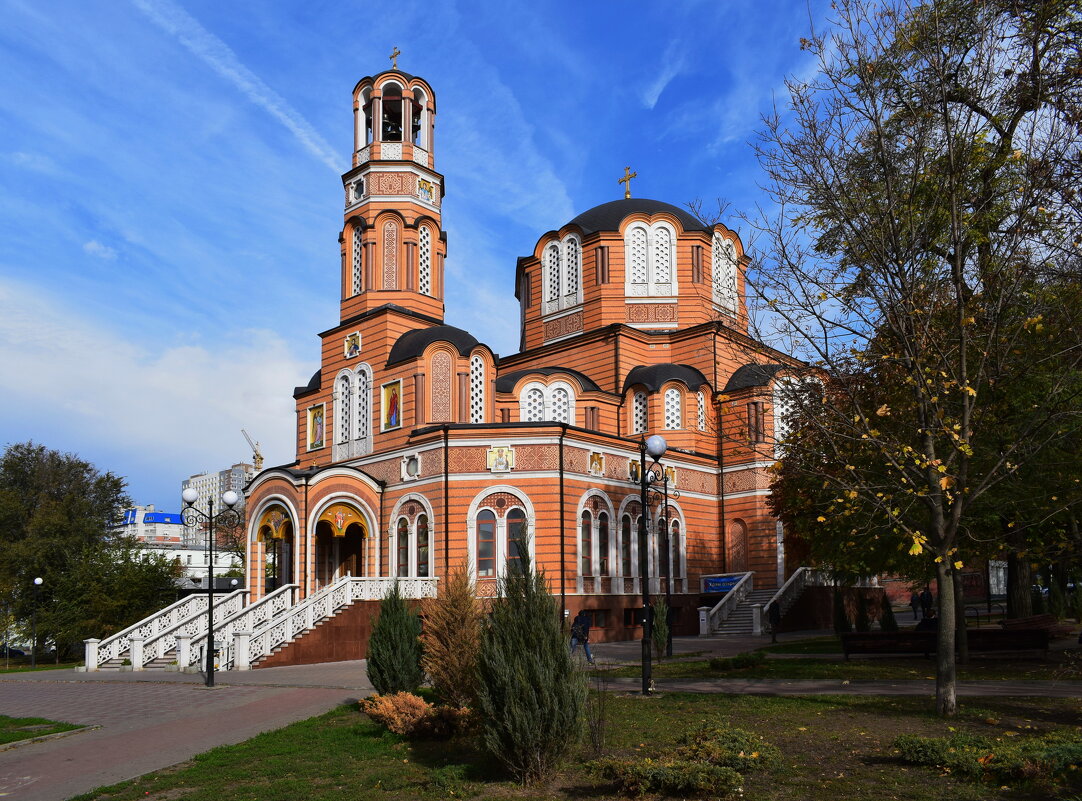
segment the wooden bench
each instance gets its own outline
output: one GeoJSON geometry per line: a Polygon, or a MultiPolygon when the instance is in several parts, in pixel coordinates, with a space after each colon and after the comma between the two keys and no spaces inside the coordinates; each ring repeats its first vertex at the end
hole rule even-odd
{"type": "MultiPolygon", "coordinates": [[[[851,654],[901,654],[918,653],[929,656],[937,651],[937,632],[913,631],[883,632],[876,631],[841,634],[843,652],[847,661],[851,654]]],[[[1038,651],[1047,652],[1052,635],[1048,629],[967,629],[968,649],[973,652],[1018,651],[1038,651]]]]}
{"type": "Polygon", "coordinates": [[[850,654],[885,654],[918,653],[928,656],[936,651],[936,641],[937,633],[932,631],[900,631],[892,632],[877,631],[844,633],[840,635],[843,652],[848,661],[850,654]]]}
{"type": "Polygon", "coordinates": [[[1068,637],[1072,632],[1073,628],[1072,624],[1060,623],[1051,613],[1020,618],[1004,619],[1000,624],[1003,630],[1009,631],[1022,630],[1040,630],[1047,631],[1052,638],[1068,637]]]}

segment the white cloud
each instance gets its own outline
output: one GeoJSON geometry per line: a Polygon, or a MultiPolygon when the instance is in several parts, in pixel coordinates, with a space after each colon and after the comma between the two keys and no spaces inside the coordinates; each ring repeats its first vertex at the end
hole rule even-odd
{"type": "Polygon", "coordinates": [[[680,72],[684,67],[686,59],[684,43],[674,40],[669,43],[662,57],[663,65],[661,71],[650,84],[642,90],[642,99],[646,108],[653,109],[665,88],[680,72]]]}
{"type": "Polygon", "coordinates": [[[117,253],[114,249],[95,240],[91,240],[83,244],[83,250],[90,255],[106,260],[116,260],[117,253]]]}
{"type": "Polygon", "coordinates": [[[19,151],[8,154],[8,159],[15,165],[23,169],[48,175],[56,175],[61,172],[53,159],[43,154],[30,152],[19,151]]]}
{"type": "Polygon", "coordinates": [[[245,428],[261,443],[269,465],[292,461],[294,452],[292,387],[307,380],[310,367],[295,358],[284,341],[273,333],[252,330],[210,348],[199,345],[135,345],[82,316],[54,295],[8,281],[0,282],[0,384],[0,443],[33,439],[64,450],[111,452],[115,462],[101,467],[128,477],[137,501],[152,488],[176,487],[185,476],[206,469],[219,469],[249,455],[239,429],[245,428]]]}
{"type": "Polygon", "coordinates": [[[341,171],[341,158],[306,119],[242,63],[231,48],[205,28],[182,8],[167,0],[133,0],[134,4],[165,32],[178,39],[185,47],[238,89],[253,103],[267,111],[287,128],[306,150],[339,175],[341,171]]]}

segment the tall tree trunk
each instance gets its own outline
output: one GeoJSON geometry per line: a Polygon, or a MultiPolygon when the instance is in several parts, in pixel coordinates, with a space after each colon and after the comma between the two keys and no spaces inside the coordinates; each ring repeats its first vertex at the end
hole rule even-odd
{"type": "Polygon", "coordinates": [[[955,656],[955,638],[956,616],[954,583],[949,563],[946,559],[936,564],[936,580],[938,592],[939,612],[937,654],[936,697],[936,711],[941,716],[954,716],[957,711],[956,665],[955,656]]]}
{"type": "Polygon", "coordinates": [[[1032,570],[1028,559],[1013,551],[1007,554],[1007,616],[1011,619],[1032,616],[1032,570]]]}
{"type": "Polygon", "coordinates": [[[962,583],[961,572],[952,569],[951,574],[955,598],[956,634],[957,664],[967,665],[969,656],[966,622],[964,589],[962,583]]]}

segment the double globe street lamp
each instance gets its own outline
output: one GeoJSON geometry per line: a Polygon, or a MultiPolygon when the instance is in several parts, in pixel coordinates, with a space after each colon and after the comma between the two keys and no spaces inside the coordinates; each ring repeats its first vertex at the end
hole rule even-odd
{"type": "Polygon", "coordinates": [[[655,487],[662,485],[665,491],[665,505],[663,514],[667,517],[667,480],[660,462],[667,449],[666,439],[659,435],[653,435],[648,438],[643,437],[640,441],[640,468],[639,472],[641,512],[639,531],[639,561],[643,600],[642,677],[642,693],[647,696],[651,691],[651,663],[652,621],[649,588],[649,567],[648,512],[651,499],[660,500],[662,496],[655,487]],[[648,457],[650,461],[648,470],[648,457]]]}
{"type": "Polygon", "coordinates": [[[215,530],[216,526],[235,527],[240,524],[241,516],[234,508],[241,498],[236,491],[229,490],[222,494],[222,501],[226,508],[215,514],[213,496],[207,499],[208,509],[206,513],[194,506],[200,496],[194,488],[188,487],[182,493],[182,498],[185,504],[182,514],[185,525],[193,528],[201,523],[206,525],[208,536],[208,547],[207,625],[205,686],[213,688],[215,675],[214,620],[213,610],[214,602],[214,570],[215,530]]]}

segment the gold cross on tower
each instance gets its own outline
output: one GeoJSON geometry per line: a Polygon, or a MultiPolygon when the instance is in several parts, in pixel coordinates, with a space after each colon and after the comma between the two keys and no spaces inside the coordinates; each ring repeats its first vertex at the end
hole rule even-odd
{"type": "Polygon", "coordinates": [[[618,183],[622,183],[625,184],[625,190],[624,199],[631,199],[630,184],[631,179],[637,177],[637,172],[630,172],[630,167],[625,165],[625,172],[624,177],[618,180],[618,183]]]}
{"type": "Polygon", "coordinates": [[[392,61],[392,69],[397,69],[397,56],[401,55],[401,51],[395,46],[392,52],[389,57],[392,61]]]}

